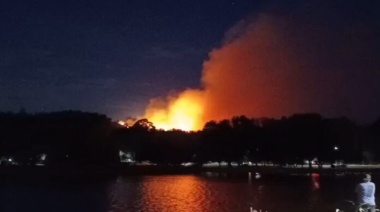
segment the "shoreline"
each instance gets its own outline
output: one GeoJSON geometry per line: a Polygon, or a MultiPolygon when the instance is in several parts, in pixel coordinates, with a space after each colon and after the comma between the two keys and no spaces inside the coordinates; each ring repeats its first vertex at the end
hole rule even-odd
{"type": "Polygon", "coordinates": [[[260,166],[218,167],[206,167],[192,166],[188,167],[180,166],[154,165],[146,166],[124,165],[88,165],[84,166],[10,166],[0,167],[0,176],[24,175],[31,176],[35,175],[58,176],[62,176],[91,175],[95,177],[97,176],[124,175],[160,175],[199,174],[207,172],[211,172],[231,174],[238,174],[259,173],[265,175],[292,175],[317,173],[323,175],[341,174],[354,175],[369,172],[373,174],[380,174],[380,165],[368,165],[352,166],[332,168],[323,168],[295,167],[260,166]]]}

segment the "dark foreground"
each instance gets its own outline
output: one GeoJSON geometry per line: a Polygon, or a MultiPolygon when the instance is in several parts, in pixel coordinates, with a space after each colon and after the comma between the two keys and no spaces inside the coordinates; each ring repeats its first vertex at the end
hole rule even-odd
{"type": "MultiPolygon", "coordinates": [[[[6,212],[21,211],[54,211],[58,212],[69,211],[120,212],[133,212],[137,211],[152,212],[162,211],[173,212],[183,211],[230,212],[249,211],[249,207],[270,212],[292,212],[303,211],[316,212],[333,211],[337,208],[348,210],[351,206],[345,201],[354,199],[354,186],[361,179],[357,175],[340,173],[335,175],[303,174],[276,175],[267,173],[259,176],[251,172],[222,171],[215,171],[208,169],[201,172],[188,174],[189,169],[167,169],[165,174],[163,169],[157,170],[151,167],[130,167],[122,174],[107,173],[94,169],[87,169],[64,172],[62,170],[44,169],[26,174],[25,170],[8,170],[8,174],[3,173],[0,177],[0,211],[6,212]]],[[[375,182],[380,182],[380,175],[374,174],[373,178],[375,182]]]]}

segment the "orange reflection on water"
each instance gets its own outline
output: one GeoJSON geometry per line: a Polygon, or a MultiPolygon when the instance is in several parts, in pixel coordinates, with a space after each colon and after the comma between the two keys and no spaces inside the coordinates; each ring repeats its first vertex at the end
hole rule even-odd
{"type": "Polygon", "coordinates": [[[154,178],[149,179],[142,185],[141,192],[141,200],[143,203],[142,211],[164,211],[168,212],[187,211],[207,211],[208,206],[204,205],[204,199],[206,195],[203,188],[204,184],[194,176],[172,177],[159,177],[155,176],[154,178]]]}

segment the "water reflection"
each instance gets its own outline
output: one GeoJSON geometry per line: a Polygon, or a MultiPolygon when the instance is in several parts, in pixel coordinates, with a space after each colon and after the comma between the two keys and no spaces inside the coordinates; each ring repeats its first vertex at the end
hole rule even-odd
{"type": "MultiPolygon", "coordinates": [[[[353,207],[344,200],[351,200],[355,199],[354,187],[360,178],[356,176],[350,177],[348,175],[340,176],[297,175],[293,176],[274,176],[264,175],[259,179],[255,179],[255,171],[235,176],[230,173],[226,175],[219,174],[189,175],[149,176],[129,176],[91,181],[87,179],[80,179],[73,181],[57,181],[51,182],[31,179],[20,182],[0,178],[0,211],[52,211],[56,212],[73,211],[116,212],[165,212],[180,211],[233,212],[246,212],[253,209],[271,212],[302,211],[314,212],[335,211],[336,207],[347,211],[353,207]]],[[[380,182],[380,178],[373,174],[375,183],[380,182]]]]}
{"type": "Polygon", "coordinates": [[[311,194],[310,194],[308,207],[315,207],[316,204],[317,206],[319,202],[323,202],[321,195],[320,188],[320,174],[318,173],[312,173],[311,176],[311,194]]]}
{"type": "Polygon", "coordinates": [[[320,188],[320,184],[319,179],[320,181],[320,175],[317,173],[312,173],[311,177],[312,179],[312,189],[314,190],[318,190],[320,188]]]}
{"type": "Polygon", "coordinates": [[[108,186],[109,212],[120,212],[139,211],[150,212],[207,211],[212,212],[249,211],[249,202],[253,201],[258,192],[257,187],[247,187],[247,183],[239,180],[231,183],[230,179],[219,175],[219,178],[187,175],[189,176],[150,176],[131,178],[133,177],[120,177],[113,183],[108,186]],[[250,194],[246,192],[254,191],[250,194]]]}
{"type": "Polygon", "coordinates": [[[107,193],[109,204],[109,212],[119,212],[134,211],[138,211],[135,209],[139,208],[139,197],[136,192],[139,190],[139,180],[134,178],[129,178],[128,180],[122,177],[118,177],[118,178],[109,184],[108,188],[107,193]]]}
{"type": "Polygon", "coordinates": [[[150,212],[205,211],[209,212],[250,211],[250,208],[269,212],[300,211],[334,211],[336,203],[347,197],[341,195],[350,191],[341,180],[337,181],[333,178],[327,180],[316,174],[273,178],[266,176],[256,179],[256,173],[252,172],[240,177],[235,177],[230,175],[226,176],[215,173],[206,173],[200,176],[195,175],[120,177],[108,185],[109,212],[132,212],[137,211],[150,212]]]}
{"type": "Polygon", "coordinates": [[[143,204],[142,211],[164,211],[168,212],[187,211],[207,211],[208,205],[203,203],[207,203],[206,198],[206,192],[207,190],[203,188],[204,186],[202,182],[198,178],[194,176],[187,176],[175,177],[165,176],[161,177],[147,178],[144,184],[141,185],[141,201],[148,204],[143,204]]]}
{"type": "Polygon", "coordinates": [[[108,194],[110,205],[109,212],[146,211],[146,212],[155,211],[169,212],[173,211],[207,211],[210,206],[206,200],[206,196],[210,195],[208,189],[204,188],[204,184],[198,177],[192,176],[147,176],[149,177],[131,178],[127,178],[119,177],[114,183],[109,185],[108,194]]]}

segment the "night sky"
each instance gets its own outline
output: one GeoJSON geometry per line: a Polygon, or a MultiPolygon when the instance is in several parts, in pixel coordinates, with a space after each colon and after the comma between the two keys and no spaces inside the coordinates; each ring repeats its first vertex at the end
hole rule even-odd
{"type": "MultiPolygon", "coordinates": [[[[289,110],[280,110],[276,113],[258,110],[246,115],[269,116],[288,115],[301,107],[305,109],[298,112],[318,112],[331,116],[345,115],[362,122],[371,121],[380,116],[380,29],[380,1],[323,1],[281,1],[217,0],[210,1],[200,0],[185,1],[165,0],[87,0],[47,1],[13,0],[0,2],[0,111],[11,111],[16,112],[23,108],[28,112],[45,112],[65,110],[78,110],[103,113],[114,119],[120,119],[130,116],[139,116],[143,114],[150,99],[191,88],[203,88],[208,85],[204,64],[211,66],[218,52],[242,34],[241,25],[248,25],[252,28],[267,29],[259,17],[275,17],[284,21],[282,31],[277,35],[290,47],[280,51],[290,52],[289,56],[307,70],[312,69],[311,74],[300,74],[305,81],[310,78],[323,81],[326,76],[334,76],[337,81],[334,90],[343,87],[343,91],[324,99],[320,89],[310,89],[316,94],[314,99],[294,107],[288,104],[289,110]],[[324,101],[335,102],[317,107],[309,106],[324,101]],[[342,53],[351,55],[341,57],[342,53]],[[359,62],[346,63],[353,60],[359,62]]],[[[336,82],[328,79],[326,84],[315,82],[315,87],[327,88],[336,82]]],[[[301,101],[307,91],[303,90],[296,100],[301,101]]],[[[287,65],[283,72],[294,69],[287,65]]],[[[283,54],[279,54],[274,59],[283,58],[283,54]]],[[[271,101],[265,101],[266,108],[271,101]]],[[[257,54],[252,58],[257,59],[257,54]]]]}

